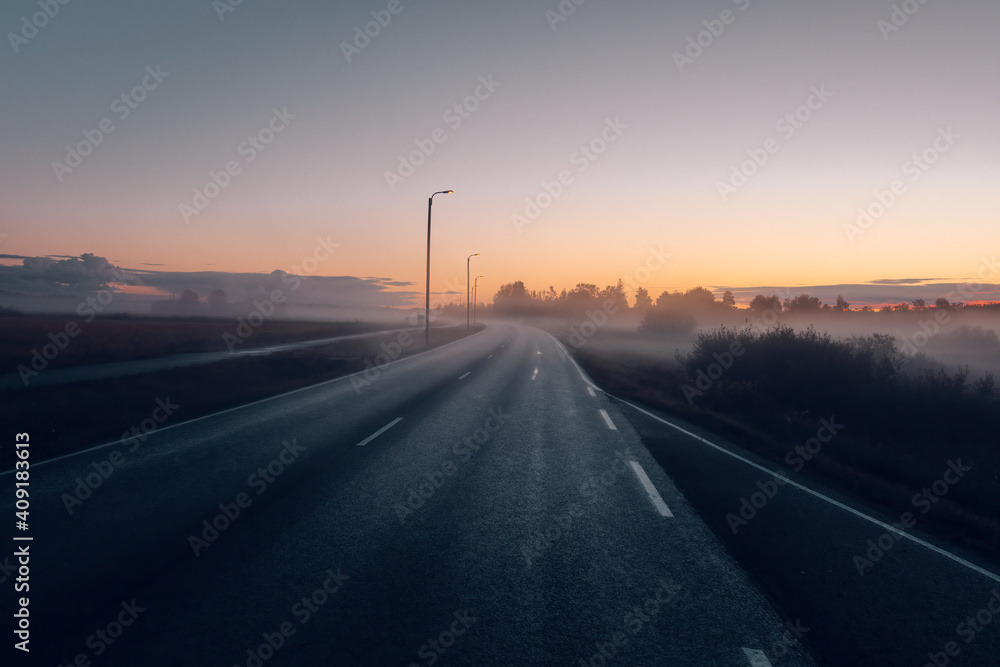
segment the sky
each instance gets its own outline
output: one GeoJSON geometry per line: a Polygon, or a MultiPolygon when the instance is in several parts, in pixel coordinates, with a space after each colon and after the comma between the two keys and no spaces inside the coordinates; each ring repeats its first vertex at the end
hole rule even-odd
{"type": "MultiPolygon", "coordinates": [[[[173,291],[187,273],[208,276],[270,274],[274,271],[329,277],[332,292],[353,284],[373,305],[397,305],[424,293],[428,196],[453,188],[433,200],[432,292],[464,298],[467,255],[484,296],[517,279],[532,289],[570,288],[579,283],[644,285],[652,294],[701,286],[751,293],[758,285],[791,290],[849,287],[848,301],[871,294],[931,296],[949,282],[1000,283],[989,260],[997,250],[1000,72],[1000,6],[993,0],[936,2],[849,0],[582,1],[382,0],[342,3],[296,0],[92,0],[6,0],[1,6],[0,263],[13,270],[27,258],[95,256],[141,274],[150,288],[173,291]]],[[[17,271],[0,271],[0,291],[25,285],[17,271]]]]}

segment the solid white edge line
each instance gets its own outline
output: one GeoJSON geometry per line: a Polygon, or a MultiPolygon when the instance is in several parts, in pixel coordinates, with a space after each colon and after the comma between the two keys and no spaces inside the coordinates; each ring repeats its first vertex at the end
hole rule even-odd
{"type": "MultiPolygon", "coordinates": [[[[790,479],[785,477],[788,484],[850,513],[862,519],[907,539],[986,577],[1000,583],[1000,576],[926,541],[879,520],[790,479]]],[[[775,475],[773,471],[731,451],[696,435],[628,401],[603,392],[608,396],[699,441],[770,475],[775,475]]],[[[586,375],[574,358],[567,351],[567,356],[577,369],[581,377],[587,385],[600,389],[586,375]]],[[[561,343],[551,334],[545,332],[561,350],[566,351],[561,343]]]]}
{"type": "Polygon", "coordinates": [[[603,418],[608,428],[615,431],[617,430],[617,428],[606,411],[603,409],[599,409],[599,413],[603,418]]]}
{"type": "Polygon", "coordinates": [[[601,389],[590,379],[568,351],[566,349],[561,342],[550,333],[542,331],[551,338],[561,354],[566,356],[571,361],[578,372],[581,378],[588,386],[593,387],[596,391],[601,389]]]}
{"type": "MultiPolygon", "coordinates": [[[[311,385],[287,391],[279,394],[229,408],[181,422],[160,427],[152,431],[148,435],[184,426],[221,415],[240,410],[329,384],[343,381],[367,373],[370,369],[365,369],[348,375],[330,379],[311,385]]],[[[33,468],[50,463],[95,451],[111,446],[123,444],[120,438],[85,449],[31,463],[33,468]]],[[[488,324],[483,330],[439,347],[394,360],[382,366],[381,369],[437,351],[485,333],[488,329],[488,324]]],[[[14,473],[15,469],[0,471],[0,477],[14,473]]]]}
{"type": "Polygon", "coordinates": [[[629,462],[637,477],[649,496],[654,506],[662,516],[669,518],[674,516],[667,506],[644,470],[637,461],[631,461],[629,462]]]}
{"type": "MultiPolygon", "coordinates": [[[[834,506],[844,510],[862,519],[887,530],[924,547],[961,565],[997,582],[1000,582],[1000,576],[995,574],[948,551],[875,518],[784,476],[786,483],[834,506]]],[[[723,447],[701,437],[654,414],[628,401],[615,397],[615,399],[652,418],[679,431],[698,441],[774,477],[775,472],[723,447]]]]}
{"type": "Polygon", "coordinates": [[[772,664],[763,651],[756,649],[751,649],[743,647],[742,649],[751,667],[772,667],[772,664]]]}
{"type": "Polygon", "coordinates": [[[588,392],[591,397],[596,397],[596,394],[593,388],[589,386],[587,388],[588,392]]]}
{"type": "Polygon", "coordinates": [[[378,437],[404,419],[400,417],[395,419],[391,422],[374,433],[364,440],[356,444],[356,446],[364,446],[378,437]]]}
{"type": "Polygon", "coordinates": [[[471,374],[471,371],[467,372],[458,378],[459,380],[463,380],[464,379],[471,374]]]}

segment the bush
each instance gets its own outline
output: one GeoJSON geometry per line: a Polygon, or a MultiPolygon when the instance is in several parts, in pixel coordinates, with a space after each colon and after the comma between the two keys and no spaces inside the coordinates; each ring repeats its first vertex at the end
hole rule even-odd
{"type": "Polygon", "coordinates": [[[797,421],[809,423],[822,416],[835,415],[839,421],[849,424],[853,434],[913,452],[935,447],[942,438],[955,443],[981,439],[987,429],[1000,427],[992,374],[969,383],[968,369],[950,372],[922,356],[907,357],[899,350],[893,337],[882,333],[839,340],[811,329],[799,332],[785,326],[762,332],[721,328],[699,334],[691,352],[677,357],[689,383],[736,343],[746,349],[699,400],[701,406],[720,412],[740,414],[759,427],[781,431],[797,421]]]}

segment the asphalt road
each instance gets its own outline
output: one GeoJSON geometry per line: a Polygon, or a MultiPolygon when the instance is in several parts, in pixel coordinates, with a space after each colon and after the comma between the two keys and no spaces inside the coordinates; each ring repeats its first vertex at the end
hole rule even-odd
{"type": "Polygon", "coordinates": [[[762,665],[766,651],[788,651],[779,664],[812,664],[789,629],[651,457],[619,409],[591,386],[550,336],[536,329],[499,324],[457,343],[383,367],[378,373],[344,378],[154,432],[133,452],[116,443],[32,467],[31,555],[32,664],[169,665],[525,665],[529,664],[762,665]],[[111,473],[93,490],[84,486],[110,467],[111,473]]]}
{"type": "MultiPolygon", "coordinates": [[[[966,615],[986,606],[997,582],[940,553],[902,538],[861,578],[850,556],[883,529],[820,496],[786,485],[734,536],[724,517],[766,477],[751,458],[738,459],[610,397],[594,387],[551,336],[529,327],[493,323],[485,332],[362,375],[343,378],[154,432],[131,452],[118,442],[31,467],[31,658],[7,664],[92,665],[700,665],[921,664],[954,639],[961,652],[947,664],[996,665],[998,625],[984,624],[969,643],[954,628],[966,615]]],[[[9,560],[0,574],[8,591],[13,575],[9,560]]],[[[746,458],[736,446],[701,435],[746,458]]],[[[11,494],[4,492],[4,508],[13,513],[11,494]]],[[[32,442],[38,459],[45,443],[32,442]]]]}

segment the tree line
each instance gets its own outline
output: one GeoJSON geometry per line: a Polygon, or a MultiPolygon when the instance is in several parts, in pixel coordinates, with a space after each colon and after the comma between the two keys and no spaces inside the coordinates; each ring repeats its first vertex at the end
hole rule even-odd
{"type": "MultiPolygon", "coordinates": [[[[631,305],[623,283],[620,279],[616,284],[600,288],[596,284],[579,283],[573,289],[557,291],[551,286],[545,291],[528,290],[521,280],[502,285],[494,296],[492,306],[494,312],[508,314],[555,314],[561,312],[577,312],[601,306],[609,301],[622,310],[630,310],[645,314],[652,311],[681,311],[695,314],[720,310],[738,310],[733,292],[726,290],[719,300],[708,288],[700,286],[684,291],[664,291],[654,300],[644,287],[638,287],[631,296],[631,305]]],[[[970,304],[949,301],[946,297],[937,298],[933,304],[929,304],[923,299],[884,305],[878,308],[868,305],[852,308],[842,295],[838,295],[834,303],[825,303],[818,297],[804,293],[783,299],[778,296],[758,294],[748,303],[747,310],[758,313],[768,311],[794,313],[823,312],[895,312],[924,311],[932,309],[951,310],[966,308],[985,308],[1000,309],[1000,303],[970,304]]]]}

